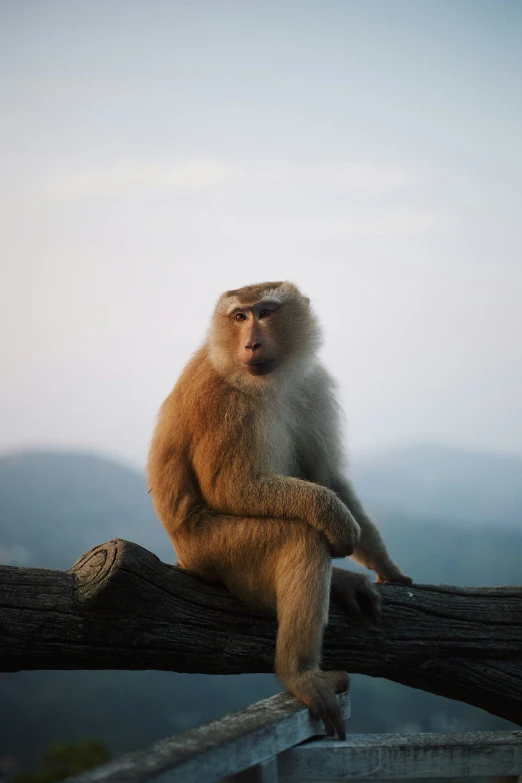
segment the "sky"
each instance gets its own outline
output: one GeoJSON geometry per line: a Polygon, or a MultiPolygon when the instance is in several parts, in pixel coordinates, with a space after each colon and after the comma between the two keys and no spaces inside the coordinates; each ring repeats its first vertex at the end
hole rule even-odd
{"type": "Polygon", "coordinates": [[[522,46],[522,5],[516,0],[262,0],[141,0],[0,0],[0,452],[29,448],[91,449],[144,465],[157,410],[193,351],[203,342],[213,305],[223,290],[265,280],[291,279],[310,297],[325,329],[323,360],[338,380],[353,455],[409,443],[436,442],[477,449],[522,453],[522,46]]]}

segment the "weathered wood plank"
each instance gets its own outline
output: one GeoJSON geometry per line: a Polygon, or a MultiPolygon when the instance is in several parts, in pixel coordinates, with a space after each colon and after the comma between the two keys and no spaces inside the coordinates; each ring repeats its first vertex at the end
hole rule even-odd
{"type": "MultiPolygon", "coordinates": [[[[308,710],[299,702],[288,694],[284,693],[265,700],[211,723],[157,742],[149,748],[126,755],[85,774],[69,779],[69,783],[138,783],[151,780],[163,783],[215,783],[255,765],[271,759],[277,754],[311,737],[324,734],[322,723],[312,720],[308,710]]],[[[347,694],[342,694],[339,698],[343,714],[347,719],[350,714],[350,702],[347,694]]]]}
{"type": "Polygon", "coordinates": [[[513,776],[522,775],[522,731],[509,732],[481,732],[446,734],[425,733],[421,734],[350,735],[345,742],[333,742],[327,739],[312,741],[286,751],[278,757],[279,783],[306,783],[324,781],[344,781],[356,779],[390,779],[499,776],[513,776]]]}
{"type": "MultiPolygon", "coordinates": [[[[246,770],[223,781],[222,783],[279,783],[277,756],[246,770]]],[[[507,781],[507,783],[516,783],[513,781],[507,781]]]]}

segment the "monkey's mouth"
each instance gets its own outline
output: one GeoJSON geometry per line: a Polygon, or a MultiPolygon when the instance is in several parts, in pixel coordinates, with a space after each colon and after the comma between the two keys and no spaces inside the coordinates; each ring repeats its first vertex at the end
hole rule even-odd
{"type": "Polygon", "coordinates": [[[269,359],[267,360],[254,360],[247,363],[246,366],[249,373],[253,375],[258,376],[264,375],[270,373],[275,367],[275,359],[269,359]]]}

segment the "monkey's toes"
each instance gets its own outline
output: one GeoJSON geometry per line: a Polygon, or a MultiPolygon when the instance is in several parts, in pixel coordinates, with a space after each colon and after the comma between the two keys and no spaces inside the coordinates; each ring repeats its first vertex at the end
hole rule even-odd
{"type": "Polygon", "coordinates": [[[326,672],[316,670],[302,673],[289,685],[288,690],[308,707],[313,718],[317,720],[322,720],[328,736],[337,736],[342,740],[346,740],[346,732],[345,723],[336,698],[337,693],[346,692],[349,688],[349,678],[346,672],[340,671],[332,671],[326,672]]]}

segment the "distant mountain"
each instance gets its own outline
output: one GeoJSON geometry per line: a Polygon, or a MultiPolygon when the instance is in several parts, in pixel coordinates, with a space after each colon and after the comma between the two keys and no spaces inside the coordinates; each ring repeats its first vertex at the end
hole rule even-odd
{"type": "Polygon", "coordinates": [[[146,547],[166,561],[174,562],[175,556],[169,538],[157,519],[153,510],[144,475],[135,470],[103,457],[81,453],[43,452],[32,452],[0,456],[0,562],[54,568],[69,568],[85,552],[94,546],[115,537],[131,540],[146,547]]]}
{"type": "MultiPolygon", "coordinates": [[[[142,473],[104,457],[84,453],[30,452],[0,456],[0,562],[67,569],[82,554],[93,546],[115,537],[127,538],[146,547],[165,560],[173,562],[174,553],[167,535],[156,518],[142,473]]],[[[470,452],[438,446],[420,446],[387,452],[362,459],[354,465],[351,474],[357,489],[368,507],[391,536],[396,537],[398,520],[404,525],[408,520],[417,529],[423,520],[478,527],[491,524],[496,528],[512,527],[522,530],[522,458],[491,454],[470,452]]]]}
{"type": "MultiPolygon", "coordinates": [[[[379,455],[357,466],[352,474],[365,502],[381,523],[393,556],[416,581],[463,584],[491,584],[522,583],[522,496],[520,492],[522,460],[427,447],[379,455]]],[[[98,738],[118,753],[144,746],[156,739],[215,718],[281,690],[273,675],[209,676],[154,672],[52,672],[0,674],[0,756],[15,756],[23,767],[31,767],[50,742],[98,738]]],[[[0,457],[0,563],[68,569],[88,548],[114,537],[126,538],[144,546],[169,563],[175,559],[172,547],[153,510],[143,474],[103,457],[77,453],[34,452],[0,457]]],[[[507,723],[467,706],[389,682],[359,676],[353,678],[351,731],[491,729],[509,727],[507,723]]]]}
{"type": "Polygon", "coordinates": [[[363,458],[353,466],[352,475],[356,487],[372,509],[379,513],[396,515],[398,511],[411,516],[417,515],[464,524],[490,523],[522,526],[522,457],[468,451],[442,446],[425,445],[392,450],[363,458]]]}

